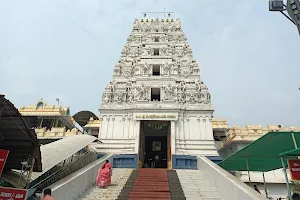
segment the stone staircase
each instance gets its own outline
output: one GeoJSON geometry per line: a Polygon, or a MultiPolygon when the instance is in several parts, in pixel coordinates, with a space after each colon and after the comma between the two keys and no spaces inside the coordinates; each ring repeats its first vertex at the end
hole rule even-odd
{"type": "Polygon", "coordinates": [[[197,200],[201,199],[210,200],[219,200],[224,199],[218,191],[219,190],[215,187],[208,181],[204,178],[200,170],[176,170],[180,182],[184,193],[187,200],[197,200]]]}
{"type": "Polygon", "coordinates": [[[96,200],[100,199],[107,200],[115,200],[117,199],[119,194],[123,188],[127,181],[133,170],[134,169],[132,169],[113,168],[112,173],[112,184],[109,186],[105,188],[99,188],[98,186],[94,185],[88,189],[85,193],[81,195],[82,196],[76,199],[78,200],[96,200]]]}
{"type": "Polygon", "coordinates": [[[83,194],[76,200],[96,200],[100,199],[107,200],[148,200],[152,199],[159,200],[198,200],[202,199],[207,200],[219,200],[224,199],[213,185],[203,177],[201,172],[197,170],[178,170],[156,169],[130,169],[114,168],[112,176],[112,184],[106,188],[99,188],[98,186],[94,185],[83,194]]]}
{"type": "Polygon", "coordinates": [[[133,172],[126,184],[124,188],[118,197],[118,200],[150,200],[154,199],[159,200],[185,200],[184,194],[181,187],[178,177],[175,170],[159,169],[151,169],[147,168],[145,169],[138,169],[133,172]]]}

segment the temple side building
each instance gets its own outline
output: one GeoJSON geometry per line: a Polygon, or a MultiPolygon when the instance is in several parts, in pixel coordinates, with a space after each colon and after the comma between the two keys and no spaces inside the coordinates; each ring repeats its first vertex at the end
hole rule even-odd
{"type": "MultiPolygon", "coordinates": [[[[245,127],[235,126],[229,126],[226,136],[221,143],[221,147],[218,152],[224,160],[227,157],[240,150],[249,144],[253,142],[264,135],[269,132],[291,132],[289,131],[299,132],[300,128],[295,126],[285,127],[282,125],[267,125],[265,128],[261,125],[245,125],[245,127]]],[[[266,185],[267,192],[269,197],[273,197],[275,199],[284,197],[287,192],[286,183],[283,171],[283,169],[278,169],[271,171],[264,173],[266,185]]],[[[250,172],[248,176],[248,171],[237,171],[233,174],[243,182],[249,184],[249,175],[252,184],[256,184],[263,194],[264,186],[263,176],[262,172],[250,172]]],[[[289,177],[289,172],[287,172],[287,173],[289,177]]]]}
{"type": "Polygon", "coordinates": [[[20,114],[24,117],[29,127],[34,129],[36,133],[38,138],[42,144],[46,144],[69,136],[83,134],[81,130],[76,127],[76,123],[74,119],[70,114],[70,107],[64,108],[58,105],[49,105],[41,98],[36,104],[27,106],[22,106],[19,110],[20,114]]]}
{"type": "Polygon", "coordinates": [[[247,125],[244,127],[236,126],[228,127],[228,130],[225,137],[219,150],[220,155],[224,158],[225,158],[238,151],[247,145],[261,137],[265,134],[269,132],[281,131],[282,132],[288,132],[292,131],[299,132],[300,128],[295,126],[285,127],[282,125],[266,125],[268,126],[264,127],[261,125],[247,125]]]}

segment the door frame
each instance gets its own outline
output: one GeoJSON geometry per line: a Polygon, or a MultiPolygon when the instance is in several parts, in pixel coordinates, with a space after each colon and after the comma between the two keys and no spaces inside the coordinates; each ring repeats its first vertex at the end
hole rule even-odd
{"type": "MultiPolygon", "coordinates": [[[[140,123],[139,144],[138,163],[138,168],[143,168],[144,161],[145,157],[145,136],[143,126],[144,128],[144,123],[148,121],[149,120],[141,120],[140,123]]],[[[172,169],[172,159],[171,144],[171,121],[166,121],[167,123],[168,128],[167,131],[167,169],[172,169]]],[[[161,120],[156,120],[159,121],[163,121],[161,120]]],[[[173,145],[175,145],[174,143],[173,145]]]]}

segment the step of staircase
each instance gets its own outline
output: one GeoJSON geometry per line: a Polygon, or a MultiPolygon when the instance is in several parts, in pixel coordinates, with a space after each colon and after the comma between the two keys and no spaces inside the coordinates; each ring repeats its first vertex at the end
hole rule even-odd
{"type": "Polygon", "coordinates": [[[176,170],[180,182],[185,196],[187,200],[197,200],[201,199],[210,200],[219,200],[224,199],[216,187],[214,187],[212,183],[204,178],[202,173],[198,170],[176,170]]]}
{"type": "Polygon", "coordinates": [[[99,199],[112,200],[116,200],[127,181],[133,170],[133,169],[114,168],[112,171],[112,184],[109,186],[105,188],[99,188],[98,186],[94,185],[88,189],[85,193],[80,196],[77,200],[94,200],[99,199]]]}
{"type": "Polygon", "coordinates": [[[184,194],[180,184],[179,179],[177,175],[175,170],[159,169],[141,169],[137,170],[134,170],[131,175],[126,184],[118,197],[118,200],[148,200],[152,199],[161,200],[185,200],[184,194]]]}
{"type": "Polygon", "coordinates": [[[155,199],[166,200],[170,200],[171,194],[169,188],[169,184],[167,170],[165,169],[140,169],[137,178],[129,196],[128,200],[146,200],[155,199]]]}

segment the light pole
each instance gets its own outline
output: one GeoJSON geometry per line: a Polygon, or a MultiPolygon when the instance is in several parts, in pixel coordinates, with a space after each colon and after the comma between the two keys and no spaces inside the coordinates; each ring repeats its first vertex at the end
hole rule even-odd
{"type": "Polygon", "coordinates": [[[269,11],[276,11],[281,13],[293,23],[297,28],[300,36],[300,0],[287,0],[286,5],[284,4],[283,0],[269,0],[269,11]],[[287,13],[287,14],[283,12],[284,11],[288,12],[287,13]]]}
{"type": "Polygon", "coordinates": [[[59,98],[56,98],[57,104],[58,102],[58,108],[60,104],[61,103],[59,98]]]}

